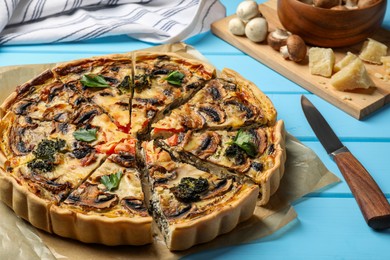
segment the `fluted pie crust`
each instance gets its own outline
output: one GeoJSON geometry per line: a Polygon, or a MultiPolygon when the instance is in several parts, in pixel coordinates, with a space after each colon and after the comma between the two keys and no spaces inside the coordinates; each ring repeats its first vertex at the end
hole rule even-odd
{"type": "MultiPolygon", "coordinates": [[[[284,140],[285,134],[283,121],[276,121],[276,111],[268,97],[253,84],[234,71],[225,68],[217,77],[215,68],[203,62],[182,57],[174,53],[133,52],[135,53],[109,55],[68,62],[46,71],[26,83],[19,86],[8,96],[0,107],[0,200],[13,209],[16,215],[28,221],[34,226],[47,232],[89,243],[99,243],[107,245],[141,245],[152,243],[152,221],[159,223],[161,216],[154,214],[149,201],[153,199],[155,183],[147,173],[141,142],[157,139],[171,137],[178,132],[165,131],[163,136],[153,135],[154,124],[170,115],[171,111],[186,105],[209,82],[218,78],[245,93],[243,104],[236,104],[240,112],[253,113],[247,110],[252,106],[258,107],[261,117],[252,117],[255,126],[273,129],[269,137],[273,147],[268,159],[272,161],[272,166],[259,173],[259,179],[254,181],[227,168],[222,169],[218,164],[206,170],[205,174],[234,180],[240,188],[235,195],[229,195],[232,191],[221,193],[216,201],[227,201],[215,205],[215,211],[210,205],[202,216],[172,220],[162,232],[169,250],[185,250],[197,244],[204,243],[232,230],[241,222],[252,216],[256,205],[265,205],[278,188],[283,175],[286,156],[284,140]],[[101,175],[92,181],[91,176],[108,160],[124,171],[128,169],[136,169],[140,173],[128,178],[127,194],[118,194],[120,188],[109,189],[101,180],[101,175]],[[40,157],[38,150],[44,139],[57,146],[52,157],[40,157]],[[102,76],[107,84],[102,87],[85,87],[84,76],[102,76]],[[93,141],[76,140],[75,131],[94,129],[96,133],[93,141]],[[64,162],[71,162],[70,168],[87,167],[76,178],[73,170],[67,171],[64,162]],[[50,124],[50,129],[43,133],[38,133],[39,124],[50,124]],[[141,183],[146,183],[142,188],[149,191],[135,194],[141,183]],[[179,72],[174,81],[168,81],[170,74],[179,72]],[[112,204],[101,206],[99,200],[104,204],[110,197],[112,204]],[[66,203],[67,199],[72,199],[75,206],[66,203]],[[44,165],[38,163],[43,159],[44,165]],[[129,202],[127,207],[125,197],[129,202]]],[[[198,162],[172,154],[172,160],[176,163],[196,166],[198,162]]],[[[226,125],[227,132],[251,128],[252,123],[246,123],[239,125],[226,125]]],[[[213,112],[206,109],[201,119],[208,121],[213,112]]],[[[101,174],[109,176],[117,172],[107,170],[101,174]]],[[[184,203],[190,205],[203,202],[195,200],[184,203]]],[[[208,131],[207,126],[192,131],[208,131]]],[[[209,129],[215,132],[218,127],[209,129]]],[[[220,101],[218,106],[225,104],[220,101]]]]}

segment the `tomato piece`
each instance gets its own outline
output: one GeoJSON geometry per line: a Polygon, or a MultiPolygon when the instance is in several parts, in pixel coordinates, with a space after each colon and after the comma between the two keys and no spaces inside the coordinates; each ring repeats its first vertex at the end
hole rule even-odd
{"type": "Polygon", "coordinates": [[[179,136],[178,134],[176,134],[172,135],[169,139],[168,137],[167,142],[170,146],[176,146],[178,144],[179,136]]]}
{"type": "Polygon", "coordinates": [[[125,139],[125,140],[119,143],[116,146],[114,150],[115,153],[117,154],[122,151],[125,152],[132,153],[130,154],[135,154],[136,152],[136,140],[134,139],[125,139]]]}

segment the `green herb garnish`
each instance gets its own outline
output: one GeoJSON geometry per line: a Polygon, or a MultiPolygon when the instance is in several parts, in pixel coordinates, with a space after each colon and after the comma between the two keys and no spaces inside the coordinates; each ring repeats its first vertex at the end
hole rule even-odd
{"type": "Polygon", "coordinates": [[[109,82],[106,81],[104,77],[100,75],[90,74],[84,74],[81,79],[80,82],[84,85],[82,86],[91,87],[96,87],[101,88],[110,87],[109,82]]]}
{"type": "Polygon", "coordinates": [[[182,82],[182,81],[185,76],[184,74],[178,71],[173,71],[164,79],[168,81],[168,83],[169,83],[173,85],[181,86],[182,82]]]}
{"type": "Polygon", "coordinates": [[[82,129],[78,130],[73,133],[74,138],[79,141],[91,142],[97,139],[97,129],[95,128],[91,128],[93,129],[82,129]]]}
{"type": "Polygon", "coordinates": [[[122,176],[122,172],[119,171],[119,172],[113,174],[107,175],[102,176],[100,182],[105,185],[108,190],[111,191],[114,189],[118,188],[120,181],[120,180],[122,176]]]}
{"type": "Polygon", "coordinates": [[[62,151],[66,144],[65,140],[59,139],[53,140],[43,139],[37,146],[33,153],[35,157],[32,161],[28,162],[27,166],[32,170],[37,170],[43,172],[49,172],[54,170],[55,163],[56,159],[55,158],[55,154],[62,151]]]}
{"type": "Polygon", "coordinates": [[[177,186],[170,188],[171,191],[178,200],[187,203],[198,201],[200,200],[200,198],[201,194],[208,190],[209,186],[208,180],[202,177],[198,178],[188,177],[184,177],[177,186]]]}
{"type": "Polygon", "coordinates": [[[239,130],[237,134],[232,143],[232,144],[236,144],[238,146],[248,154],[248,155],[253,157],[256,156],[257,152],[258,152],[257,149],[253,135],[247,132],[245,132],[241,130],[239,130]]]}
{"type": "Polygon", "coordinates": [[[121,94],[130,92],[131,90],[131,85],[130,76],[125,76],[123,80],[118,86],[118,88],[121,93],[121,94]]]}

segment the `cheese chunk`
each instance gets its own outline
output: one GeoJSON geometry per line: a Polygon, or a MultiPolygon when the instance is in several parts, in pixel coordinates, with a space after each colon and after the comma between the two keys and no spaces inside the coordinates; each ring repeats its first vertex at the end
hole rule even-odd
{"type": "Polygon", "coordinates": [[[385,57],[381,57],[381,61],[383,64],[385,73],[384,78],[386,81],[390,80],[390,56],[383,56],[385,57]]]}
{"type": "Polygon", "coordinates": [[[335,67],[333,68],[334,72],[338,72],[339,71],[343,68],[345,67],[357,58],[359,58],[356,55],[350,52],[347,52],[347,55],[333,66],[335,67]]]}
{"type": "Polygon", "coordinates": [[[381,59],[382,56],[386,56],[387,52],[387,46],[384,44],[369,38],[368,39],[364,44],[360,53],[359,58],[363,60],[364,61],[375,64],[382,64],[381,59]]]}
{"type": "Polygon", "coordinates": [[[312,47],[309,51],[309,65],[310,73],[314,75],[318,75],[326,77],[331,77],[335,60],[334,51],[330,48],[326,48],[312,47]]]}
{"type": "Polygon", "coordinates": [[[355,59],[355,60],[335,74],[333,76],[330,81],[330,84],[337,89],[342,91],[355,89],[358,88],[368,88],[375,85],[369,76],[367,71],[363,63],[360,59],[355,59]]]}

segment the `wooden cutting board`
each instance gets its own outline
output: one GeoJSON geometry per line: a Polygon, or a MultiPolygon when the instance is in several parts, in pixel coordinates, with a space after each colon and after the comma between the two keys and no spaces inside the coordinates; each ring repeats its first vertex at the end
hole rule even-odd
{"type": "MultiPolygon", "coordinates": [[[[281,74],[311,92],[326,100],[356,118],[361,119],[375,111],[390,102],[390,80],[386,81],[377,77],[378,73],[385,76],[383,65],[373,65],[365,63],[366,68],[376,87],[365,90],[361,89],[347,92],[338,91],[329,84],[329,78],[319,76],[311,75],[309,71],[308,59],[298,64],[288,60],[283,59],[280,54],[265,43],[255,43],[243,36],[235,36],[228,31],[228,22],[236,15],[232,15],[216,22],[211,25],[211,29],[214,34],[281,74]]],[[[273,31],[278,27],[282,27],[277,14],[277,0],[271,0],[259,5],[259,9],[268,22],[269,26],[269,31],[273,31]]],[[[336,58],[336,62],[344,57],[348,51],[358,54],[361,49],[363,43],[361,43],[345,48],[333,48],[336,58]]],[[[380,28],[372,38],[386,44],[390,48],[390,31],[380,28]]]]}

